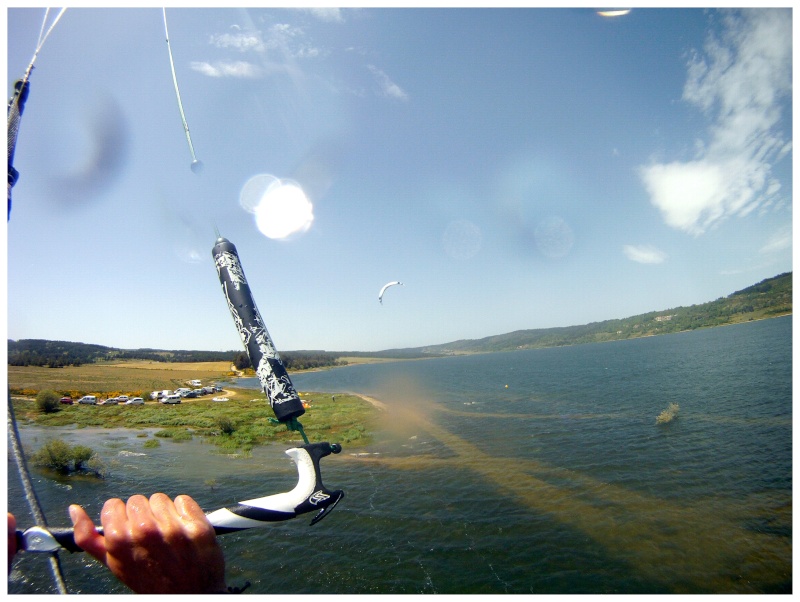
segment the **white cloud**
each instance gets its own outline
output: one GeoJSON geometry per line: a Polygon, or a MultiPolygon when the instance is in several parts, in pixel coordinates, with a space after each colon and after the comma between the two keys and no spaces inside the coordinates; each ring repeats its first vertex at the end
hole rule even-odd
{"type": "Polygon", "coordinates": [[[242,33],[212,35],[210,39],[210,43],[219,48],[230,48],[238,50],[242,52],[251,51],[261,52],[266,48],[259,32],[246,32],[242,33]]]}
{"type": "MultiPolygon", "coordinates": [[[[310,44],[303,28],[283,23],[277,23],[270,26],[266,32],[256,30],[242,31],[239,26],[232,26],[233,33],[216,34],[209,37],[209,43],[219,49],[237,51],[243,53],[255,53],[262,58],[269,54],[272,61],[281,60],[314,58],[326,54],[323,50],[310,44]]],[[[207,67],[208,63],[197,62],[200,71],[219,76],[215,69],[207,67]]],[[[236,63],[227,63],[232,65],[236,63]]]]}
{"type": "Polygon", "coordinates": [[[388,97],[403,100],[407,100],[408,96],[406,92],[389,78],[383,71],[372,65],[367,65],[368,70],[372,73],[380,87],[381,94],[388,97]]]}
{"type": "Polygon", "coordinates": [[[760,250],[760,253],[765,254],[770,254],[793,248],[792,247],[792,227],[789,224],[772,234],[765,244],[760,250]]]}
{"type": "Polygon", "coordinates": [[[266,45],[268,50],[278,50],[286,59],[305,58],[314,58],[327,53],[319,48],[309,44],[307,35],[303,28],[294,26],[287,24],[275,24],[269,28],[266,45]]]}
{"type": "Polygon", "coordinates": [[[698,236],[727,217],[747,215],[757,208],[774,202],[781,185],[772,175],[772,164],[784,156],[792,146],[779,129],[783,99],[791,94],[792,28],[791,11],[758,9],[724,13],[722,38],[709,37],[703,52],[690,59],[683,98],[703,110],[712,120],[708,133],[708,142],[697,141],[698,155],[690,161],[652,164],[641,168],[640,175],[653,205],[659,209],[668,225],[698,236]]]}
{"type": "Polygon", "coordinates": [[[225,61],[217,61],[213,63],[195,61],[190,63],[192,69],[210,77],[256,78],[261,76],[262,72],[260,67],[251,63],[243,61],[235,61],[231,62],[225,61]]]}
{"type": "Polygon", "coordinates": [[[343,16],[341,8],[330,7],[318,8],[310,8],[302,7],[294,10],[296,10],[309,13],[320,21],[341,23],[345,20],[343,16]]]}
{"type": "Polygon", "coordinates": [[[667,259],[667,255],[663,252],[652,246],[645,246],[623,245],[623,251],[627,258],[633,261],[644,264],[658,264],[662,263],[667,259]]]}

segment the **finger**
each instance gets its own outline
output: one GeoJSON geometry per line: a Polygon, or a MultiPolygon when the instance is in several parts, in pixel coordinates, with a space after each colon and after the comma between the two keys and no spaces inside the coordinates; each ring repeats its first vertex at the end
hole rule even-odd
{"type": "Polygon", "coordinates": [[[106,563],[106,558],[105,537],[99,534],[93,522],[86,513],[83,508],[77,505],[69,505],[69,512],[70,518],[73,524],[73,534],[75,542],[79,547],[104,564],[106,563]]]}
{"type": "Polygon", "coordinates": [[[170,497],[163,493],[155,493],[150,498],[150,505],[156,521],[161,532],[161,536],[166,543],[171,544],[175,544],[186,540],[187,531],[185,523],[182,519],[175,505],[170,497]]]}
{"type": "Polygon", "coordinates": [[[14,515],[9,512],[7,512],[8,520],[8,532],[9,536],[16,531],[16,520],[14,515]]]}
{"type": "Polygon", "coordinates": [[[172,500],[166,494],[158,492],[150,496],[150,506],[155,519],[158,523],[164,527],[173,528],[181,524],[180,517],[172,500]]]}
{"type": "Polygon", "coordinates": [[[176,510],[182,519],[194,522],[195,521],[208,522],[205,514],[201,508],[193,498],[187,495],[178,495],[175,499],[175,506],[176,510]]]}
{"type": "Polygon", "coordinates": [[[120,498],[112,498],[107,500],[104,504],[100,517],[104,532],[104,536],[111,538],[126,537],[129,532],[126,505],[120,498]]]}
{"type": "Polygon", "coordinates": [[[214,529],[203,510],[194,499],[187,495],[180,495],[175,498],[174,505],[183,523],[198,535],[203,534],[215,535],[214,529]]]}
{"type": "Polygon", "coordinates": [[[16,536],[16,520],[13,514],[8,513],[8,566],[10,571],[13,558],[17,551],[16,536]]]}
{"type": "Polygon", "coordinates": [[[141,543],[149,540],[158,535],[159,529],[158,521],[148,499],[142,495],[134,495],[129,498],[125,507],[128,524],[128,528],[134,542],[141,543]]]}

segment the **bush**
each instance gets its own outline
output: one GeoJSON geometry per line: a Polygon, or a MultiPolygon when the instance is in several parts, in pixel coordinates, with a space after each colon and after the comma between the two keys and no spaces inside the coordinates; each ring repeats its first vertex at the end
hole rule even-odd
{"type": "Polygon", "coordinates": [[[44,413],[54,413],[60,411],[60,396],[55,391],[49,390],[41,390],[36,397],[36,402],[38,409],[44,413]]]}
{"type": "Polygon", "coordinates": [[[225,416],[221,416],[216,419],[217,426],[220,428],[221,432],[227,435],[230,435],[236,430],[234,424],[231,419],[225,416]]]}
{"type": "Polygon", "coordinates": [[[80,445],[76,445],[71,448],[71,453],[75,467],[75,470],[82,470],[87,467],[88,463],[95,454],[94,450],[86,446],[80,445]]]}
{"type": "Polygon", "coordinates": [[[47,468],[65,474],[72,472],[93,472],[100,476],[99,464],[96,460],[95,451],[86,446],[81,445],[71,446],[59,438],[48,442],[30,457],[31,461],[35,466],[47,468]]]}

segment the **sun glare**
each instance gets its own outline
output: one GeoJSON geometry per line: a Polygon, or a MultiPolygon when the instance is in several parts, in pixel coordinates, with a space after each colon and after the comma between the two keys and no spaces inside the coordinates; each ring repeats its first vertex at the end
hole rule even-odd
{"type": "Polygon", "coordinates": [[[257,228],[262,234],[273,239],[285,239],[295,234],[307,231],[313,222],[313,206],[300,186],[293,182],[279,179],[266,173],[252,177],[244,186],[240,195],[241,207],[254,215],[257,228]]]}
{"type": "Polygon", "coordinates": [[[610,10],[605,10],[597,11],[597,14],[604,17],[615,17],[624,16],[630,13],[632,9],[612,9],[610,10]]]}

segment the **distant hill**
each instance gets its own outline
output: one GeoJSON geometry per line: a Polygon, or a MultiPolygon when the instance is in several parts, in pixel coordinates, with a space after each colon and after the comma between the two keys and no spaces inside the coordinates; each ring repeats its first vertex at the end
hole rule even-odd
{"type": "MultiPolygon", "coordinates": [[[[89,363],[129,360],[143,360],[169,363],[174,362],[206,362],[229,361],[240,370],[250,367],[249,359],[243,350],[221,352],[194,350],[162,350],[146,348],[131,350],[121,349],[86,343],[37,339],[24,339],[18,341],[8,340],[8,364],[18,366],[41,366],[58,368],[70,365],[77,366],[89,363]]],[[[341,365],[338,361],[339,354],[322,351],[294,351],[280,353],[287,370],[296,370],[341,365]]]]}
{"type": "Polygon", "coordinates": [[[172,351],[143,348],[145,349],[128,350],[78,342],[58,341],[39,339],[23,339],[18,341],[8,340],[8,365],[28,365],[58,367],[107,361],[136,359],[163,362],[233,361],[235,356],[242,351],[231,351],[223,352],[182,350],[172,351]]]}
{"type": "MultiPolygon", "coordinates": [[[[43,339],[22,339],[18,341],[8,340],[8,365],[13,366],[45,366],[49,368],[58,368],[103,362],[130,360],[145,360],[153,362],[231,362],[239,371],[250,367],[250,360],[244,351],[199,351],[185,350],[169,351],[162,349],[120,349],[85,343],[74,343],[70,341],[50,341],[43,339]]],[[[343,365],[338,360],[339,354],[323,351],[288,351],[280,354],[287,370],[300,370],[330,366],[343,365]]]]}
{"type": "MultiPolygon", "coordinates": [[[[342,356],[408,359],[469,353],[480,353],[571,345],[619,340],[698,329],[778,316],[792,314],[792,273],[788,272],[765,280],[728,296],[708,303],[647,313],[627,318],[574,326],[524,330],[477,339],[466,339],[438,345],[371,352],[296,351],[280,352],[288,371],[340,365],[342,356]]],[[[24,339],[18,341],[8,340],[8,365],[27,365],[59,367],[104,361],[137,359],[164,362],[230,361],[241,369],[250,363],[242,350],[219,352],[209,351],[140,349],[128,350],[75,342],[24,339]]]]}
{"type": "Polygon", "coordinates": [[[792,273],[788,272],[762,281],[754,285],[713,301],[702,304],[651,312],[623,319],[610,320],[577,326],[524,330],[477,339],[459,340],[444,344],[401,350],[394,350],[377,354],[384,356],[392,351],[417,352],[433,355],[491,352],[550,347],[621,340],[704,328],[785,315],[792,313],[792,273]]]}

